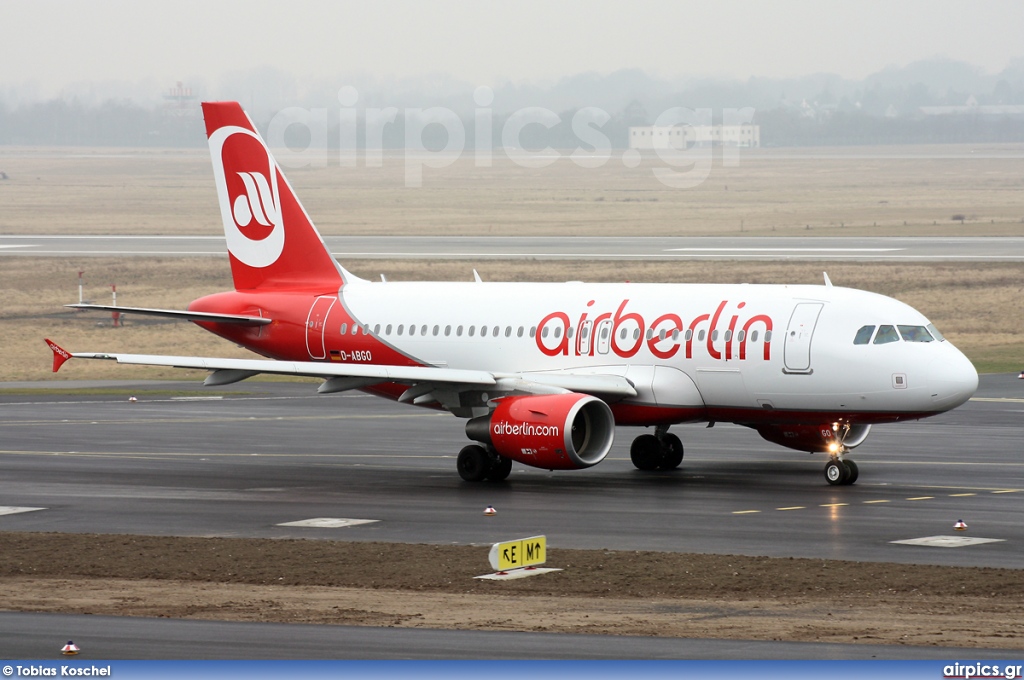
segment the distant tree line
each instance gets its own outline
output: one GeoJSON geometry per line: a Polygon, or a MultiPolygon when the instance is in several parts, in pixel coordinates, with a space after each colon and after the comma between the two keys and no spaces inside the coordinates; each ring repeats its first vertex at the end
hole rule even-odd
{"type": "Polygon", "coordinates": [[[822,119],[808,118],[791,109],[776,109],[757,113],[754,122],[761,125],[761,146],[824,146],[1018,142],[1024,142],[1024,117],[993,118],[975,115],[942,115],[912,118],[893,118],[856,112],[836,112],[822,119]]]}
{"type": "Polygon", "coordinates": [[[165,109],[145,108],[131,102],[108,100],[97,106],[87,106],[74,100],[53,99],[10,108],[0,103],[0,145],[165,147],[196,147],[204,145],[205,134],[201,116],[174,116],[165,109]]]}
{"type": "MultiPolygon", "coordinates": [[[[110,100],[92,107],[72,100],[55,99],[11,108],[0,102],[0,145],[167,147],[204,147],[206,134],[198,107],[192,113],[159,107],[147,108],[131,102],[110,100]]],[[[755,111],[754,122],[760,125],[762,146],[790,146],[1024,142],[1024,117],[990,117],[971,114],[904,117],[884,116],[840,106],[814,115],[791,105],[755,111]]],[[[523,148],[589,149],[572,130],[573,109],[559,113],[560,122],[549,128],[534,122],[523,128],[518,138],[523,148]]],[[[599,128],[614,149],[628,146],[628,127],[652,123],[648,114],[630,108],[614,114],[599,128]]],[[[400,112],[394,122],[383,127],[380,144],[387,149],[406,148],[404,117],[400,112]]],[[[424,146],[432,151],[445,147],[448,132],[439,124],[426,126],[421,136],[424,146]]],[[[312,138],[308,130],[297,124],[287,128],[283,141],[293,148],[304,148],[312,138]]],[[[338,149],[342,139],[337,117],[328,116],[327,149],[338,149]]],[[[502,148],[501,132],[508,117],[495,114],[492,123],[492,148],[502,148]]],[[[467,148],[472,148],[475,137],[473,118],[463,121],[467,148]]],[[[365,129],[362,119],[358,121],[356,139],[359,148],[366,148],[365,129]]],[[[256,122],[265,134],[270,120],[256,122]]]]}

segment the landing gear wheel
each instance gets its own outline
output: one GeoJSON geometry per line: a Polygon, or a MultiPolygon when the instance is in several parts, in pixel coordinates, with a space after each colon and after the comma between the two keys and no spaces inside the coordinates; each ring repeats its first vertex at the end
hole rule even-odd
{"type": "Polygon", "coordinates": [[[483,481],[487,476],[491,468],[491,463],[489,455],[483,447],[476,445],[468,445],[461,450],[457,459],[457,469],[462,479],[466,481],[475,482],[483,481]]]}
{"type": "Polygon", "coordinates": [[[853,460],[845,459],[843,461],[848,470],[848,476],[846,482],[847,485],[851,485],[855,483],[859,476],[859,470],[857,465],[853,460]]]}
{"type": "Polygon", "coordinates": [[[662,459],[658,469],[665,470],[672,470],[678,468],[682,461],[684,456],[684,450],[683,445],[679,437],[670,433],[664,435],[661,440],[662,450],[662,459]]]}
{"type": "Polygon", "coordinates": [[[512,459],[501,456],[496,456],[496,459],[491,462],[491,466],[486,475],[486,479],[492,481],[497,482],[504,481],[510,474],[512,467],[512,459]]]}
{"type": "Polygon", "coordinates": [[[847,484],[850,474],[850,470],[843,461],[836,458],[831,458],[824,468],[824,474],[826,479],[829,484],[834,486],[847,484]]]}
{"type": "Polygon", "coordinates": [[[631,461],[638,470],[649,471],[657,470],[661,464],[662,460],[661,444],[655,436],[650,434],[644,434],[633,440],[630,450],[631,461]]]}

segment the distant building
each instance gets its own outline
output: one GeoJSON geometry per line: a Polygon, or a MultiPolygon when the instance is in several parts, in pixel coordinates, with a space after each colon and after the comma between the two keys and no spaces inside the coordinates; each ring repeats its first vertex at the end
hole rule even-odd
{"type": "Polygon", "coordinates": [[[698,125],[629,127],[629,149],[685,149],[694,146],[719,146],[760,147],[760,130],[758,124],[742,124],[738,125],[698,125]]]}

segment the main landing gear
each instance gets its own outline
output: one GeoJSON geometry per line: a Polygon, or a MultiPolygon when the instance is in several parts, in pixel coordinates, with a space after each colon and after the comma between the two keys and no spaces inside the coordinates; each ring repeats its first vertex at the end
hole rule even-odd
{"type": "Polygon", "coordinates": [[[684,450],[681,440],[676,435],[669,433],[667,426],[657,426],[654,434],[645,434],[638,437],[631,443],[630,454],[631,460],[637,469],[646,471],[671,470],[677,468],[682,462],[684,455],[684,450]]]}
{"type": "Polygon", "coordinates": [[[457,467],[459,474],[464,481],[477,482],[487,480],[496,482],[505,480],[510,474],[512,467],[512,459],[501,456],[489,447],[472,444],[464,447],[460,452],[457,459],[457,467]]]}
{"type": "Polygon", "coordinates": [[[837,457],[832,457],[826,465],[824,469],[824,474],[828,483],[835,486],[842,485],[851,485],[855,483],[859,476],[859,469],[854,461],[837,457]]]}

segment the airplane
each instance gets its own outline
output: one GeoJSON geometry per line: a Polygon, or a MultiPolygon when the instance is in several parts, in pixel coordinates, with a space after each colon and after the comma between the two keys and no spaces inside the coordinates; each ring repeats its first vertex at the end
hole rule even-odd
{"type": "Polygon", "coordinates": [[[49,340],[55,373],[69,358],[101,359],[133,364],[208,370],[204,385],[224,385],[264,374],[320,377],[319,394],[357,390],[405,403],[447,411],[463,419],[469,443],[457,455],[457,472],[466,482],[505,481],[514,462],[549,470],[583,469],[599,464],[611,451],[616,425],[654,428],[631,441],[630,458],[640,471],[667,471],[679,467],[685,454],[681,439],[668,429],[682,423],[736,423],[753,429],[764,439],[791,449],[828,454],[824,475],[829,485],[853,485],[860,471],[847,454],[865,441],[872,425],[934,416],[965,403],[978,387],[978,375],[970,361],[918,311],[900,301],[874,293],[831,285],[796,285],[483,282],[475,272],[473,282],[377,282],[356,277],[334,259],[251,121],[237,102],[202,103],[234,289],[196,299],[182,311],[72,303],[69,307],[181,318],[261,355],[259,359],[68,352],[49,340]]]}

